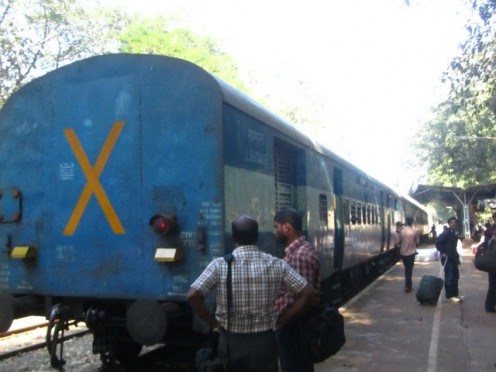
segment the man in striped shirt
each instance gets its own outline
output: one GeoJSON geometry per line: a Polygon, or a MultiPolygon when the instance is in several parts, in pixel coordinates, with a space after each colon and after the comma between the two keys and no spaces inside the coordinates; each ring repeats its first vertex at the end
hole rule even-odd
{"type": "MultiPolygon", "coordinates": [[[[274,218],[274,233],[278,242],[286,246],[284,260],[313,286],[318,293],[320,289],[320,268],[318,254],[302,234],[302,215],[297,211],[291,208],[283,208],[277,212],[274,218]]],[[[291,323],[281,324],[276,331],[276,338],[282,372],[313,372],[313,359],[309,344],[305,340],[305,318],[304,316],[291,323]]],[[[276,311],[280,319],[288,312],[292,310],[298,300],[294,295],[283,289],[276,303],[276,311]]]]}
{"type": "Polygon", "coordinates": [[[283,324],[290,322],[306,310],[313,302],[315,293],[312,287],[284,261],[261,251],[255,245],[258,240],[258,223],[250,216],[241,216],[232,222],[232,236],[235,246],[233,253],[234,259],[232,263],[232,281],[233,303],[230,311],[229,330],[227,315],[227,291],[226,286],[227,264],[223,258],[214,259],[192,285],[188,295],[193,310],[215,331],[220,331],[219,352],[222,356],[226,349],[226,332],[229,332],[228,340],[229,346],[229,365],[231,371],[263,371],[278,372],[277,353],[274,332],[276,318],[274,305],[281,286],[299,297],[289,313],[279,320],[283,324]],[[217,290],[215,317],[205,304],[204,298],[216,288],[217,290]]]}

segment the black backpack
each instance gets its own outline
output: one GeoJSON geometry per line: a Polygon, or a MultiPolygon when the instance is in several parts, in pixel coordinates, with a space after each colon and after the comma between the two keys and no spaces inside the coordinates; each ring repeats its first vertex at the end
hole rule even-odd
{"type": "Polygon", "coordinates": [[[307,341],[310,345],[314,363],[319,363],[336,354],[346,342],[344,327],[344,317],[339,313],[338,309],[326,304],[322,304],[319,308],[315,310],[305,323],[305,333],[307,341]]]}

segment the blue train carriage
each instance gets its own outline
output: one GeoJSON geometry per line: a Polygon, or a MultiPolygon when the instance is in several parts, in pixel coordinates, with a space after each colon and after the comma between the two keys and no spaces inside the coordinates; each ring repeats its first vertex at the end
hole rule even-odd
{"type": "MultiPolygon", "coordinates": [[[[342,297],[348,298],[391,266],[399,258],[394,248],[395,218],[401,211],[400,195],[391,188],[369,176],[349,163],[341,161],[342,165],[334,169],[335,189],[339,196],[336,214],[340,217],[336,224],[343,226],[344,234],[341,244],[337,244],[334,261],[335,275],[341,287],[342,297]]],[[[335,278],[331,280],[330,286],[335,287],[335,278]]],[[[338,239],[340,234],[336,233],[338,239]]]]}
{"type": "MultiPolygon", "coordinates": [[[[272,232],[274,212],[283,207],[293,207],[305,213],[305,232],[310,242],[316,247],[321,260],[324,297],[327,302],[340,303],[353,294],[366,283],[374,279],[397,259],[397,255],[390,250],[393,246],[394,221],[392,199],[398,200],[399,196],[390,188],[372,178],[350,163],[313,141],[288,123],[272,114],[248,98],[219,81],[224,97],[224,116],[225,207],[227,223],[243,213],[257,216],[262,234],[258,245],[264,250],[278,256],[283,256],[282,248],[275,245],[272,232]]],[[[229,227],[226,223],[226,236],[229,227]]]]}
{"type": "Polygon", "coordinates": [[[189,62],[162,56],[120,54],[95,57],[60,68],[28,84],[10,98],[0,112],[0,235],[5,247],[0,253],[0,331],[5,331],[14,318],[32,314],[44,314],[54,327],[47,340],[54,366],[64,363],[55,356],[57,333],[68,319],[84,320],[94,334],[93,352],[102,354],[103,363],[111,363],[115,357],[122,362],[138,354],[142,346],[163,342],[173,343],[192,330],[206,331],[204,325],[193,318],[185,297],[189,286],[211,260],[233,249],[230,234],[230,222],[241,214],[250,214],[260,222],[260,248],[271,253],[282,256],[282,248],[276,246],[272,232],[274,212],[280,207],[291,206],[304,211],[306,232],[321,257],[325,296],[328,301],[338,301],[385,268],[391,259],[391,234],[394,224],[392,200],[398,197],[392,190],[317,144],[236,90],[189,62]]]}
{"type": "MultiPolygon", "coordinates": [[[[0,254],[1,330],[7,329],[13,318],[31,314],[45,315],[55,327],[70,319],[84,320],[96,336],[92,351],[101,353],[105,363],[111,358],[124,359],[138,353],[142,346],[175,339],[175,334],[191,329],[191,312],[185,297],[190,285],[211,259],[225,253],[223,131],[224,113],[222,91],[215,79],[193,64],[177,59],[154,56],[108,55],[77,62],[47,74],[24,87],[10,98],[0,113],[0,171],[1,213],[0,234],[3,248],[0,254]]],[[[47,340],[55,366],[63,362],[55,360],[54,334],[47,340]]]]}

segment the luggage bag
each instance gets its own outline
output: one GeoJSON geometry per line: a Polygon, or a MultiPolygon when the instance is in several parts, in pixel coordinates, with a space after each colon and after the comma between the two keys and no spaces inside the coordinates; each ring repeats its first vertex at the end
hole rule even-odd
{"type": "Polygon", "coordinates": [[[421,279],[416,295],[417,300],[419,301],[421,305],[428,304],[436,306],[444,283],[443,279],[435,276],[429,275],[424,275],[421,279]]]}

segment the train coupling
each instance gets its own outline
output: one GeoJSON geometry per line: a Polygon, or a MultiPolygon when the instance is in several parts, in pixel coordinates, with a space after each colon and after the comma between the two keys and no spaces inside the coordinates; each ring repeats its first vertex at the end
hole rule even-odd
{"type": "Polygon", "coordinates": [[[66,362],[63,358],[63,352],[64,332],[69,329],[69,322],[71,314],[69,307],[60,304],[56,304],[50,309],[49,324],[47,329],[46,342],[47,348],[50,355],[50,363],[53,368],[60,370],[62,369],[66,362]],[[57,345],[60,344],[60,357],[57,356],[57,345]]]}

